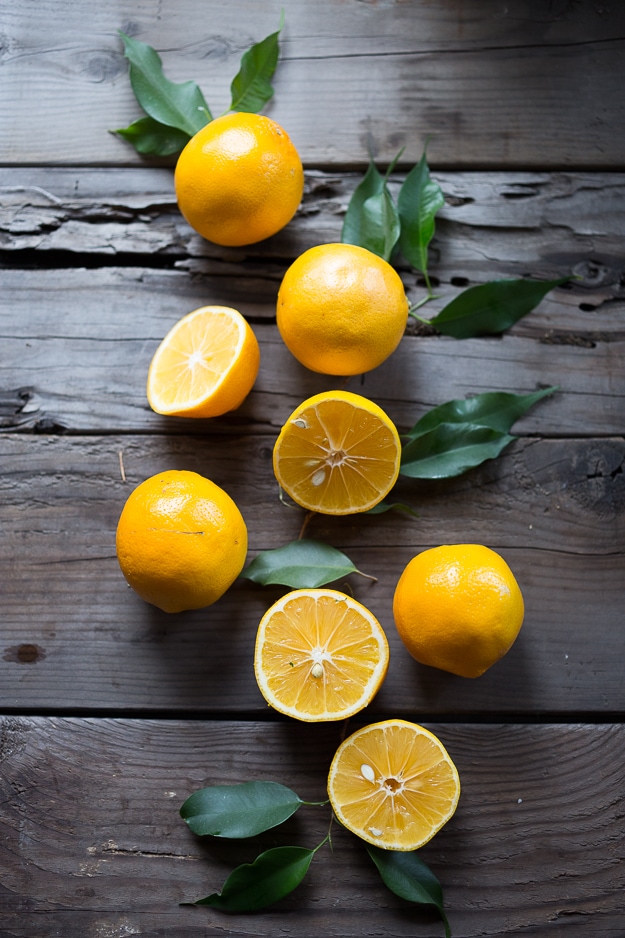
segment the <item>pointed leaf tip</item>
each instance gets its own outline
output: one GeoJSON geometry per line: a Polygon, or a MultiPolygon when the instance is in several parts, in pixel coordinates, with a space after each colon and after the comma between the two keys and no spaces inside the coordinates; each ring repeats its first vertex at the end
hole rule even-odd
{"type": "Polygon", "coordinates": [[[229,912],[253,912],[269,906],[290,893],[300,884],[307,872],[316,851],[300,847],[277,847],[266,851],[257,857],[252,864],[244,864],[234,869],[223,885],[221,893],[215,893],[193,903],[197,905],[207,905],[219,910],[229,912]]]}

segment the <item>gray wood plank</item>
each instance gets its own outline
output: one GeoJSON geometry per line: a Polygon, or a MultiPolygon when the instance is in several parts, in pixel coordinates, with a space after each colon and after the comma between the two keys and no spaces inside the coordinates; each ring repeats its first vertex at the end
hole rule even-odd
{"type": "MultiPolygon", "coordinates": [[[[66,429],[75,432],[143,431],[176,433],[278,428],[303,398],[343,383],[343,379],[315,374],[300,366],[287,350],[272,322],[278,281],[271,279],[272,295],[259,298],[257,272],[248,280],[227,275],[197,280],[184,271],[154,271],[142,268],[56,269],[0,271],[0,331],[3,337],[0,363],[0,423],[3,429],[66,429]],[[197,306],[217,302],[238,306],[252,321],[261,346],[261,369],[253,391],[238,412],[213,422],[166,420],[151,412],[145,394],[146,369],[161,339],[178,318],[197,306]]],[[[569,291],[557,290],[539,308],[502,338],[462,340],[423,334],[410,326],[394,355],[372,373],[347,380],[346,386],[379,401],[401,429],[408,429],[427,409],[450,399],[496,390],[524,393],[556,384],[560,392],[530,412],[516,428],[521,432],[563,435],[622,435],[625,391],[625,335],[620,304],[606,304],[594,312],[569,316],[569,291]],[[584,316],[590,327],[581,327],[584,316]]]]}
{"type": "Polygon", "coordinates": [[[417,160],[427,136],[432,163],[460,168],[483,167],[559,168],[565,166],[621,168],[625,137],[621,90],[624,74],[625,15],[621,5],[599,6],[591,2],[538,8],[531,1],[495,9],[485,0],[461,6],[413,0],[399,4],[338,3],[327,0],[311,5],[304,0],[265,4],[186,1],[165,5],[148,0],[130,12],[117,4],[97,5],[81,0],[69,7],[47,0],[19,4],[3,15],[0,161],[4,163],[140,164],[140,157],[107,130],[128,124],[141,113],[130,88],[118,33],[120,28],[160,50],[167,75],[174,81],[197,80],[216,115],[229,106],[229,86],[245,49],[277,28],[282,5],[287,13],[275,97],[267,112],[287,128],[307,164],[366,162],[370,146],[387,162],[405,145],[405,160],[417,160]]]}
{"type": "MultiPolygon", "coordinates": [[[[312,245],[339,240],[345,209],[362,174],[307,170],[304,200],[293,221],[279,234],[259,244],[240,249],[224,249],[197,236],[180,216],[175,201],[171,169],[83,169],[22,167],[0,170],[0,249],[7,251],[6,266],[20,266],[30,251],[42,265],[85,263],[72,255],[97,255],[103,264],[115,264],[115,257],[143,256],[138,262],[174,266],[218,283],[229,281],[228,288],[236,291],[239,278],[258,296],[246,298],[255,315],[262,315],[262,301],[271,300],[287,263],[312,245]]],[[[567,296],[558,297],[569,315],[579,316],[579,330],[592,331],[592,312],[601,305],[623,307],[625,264],[622,247],[625,234],[625,176],[621,173],[434,173],[447,199],[437,218],[437,228],[431,248],[430,272],[440,286],[440,301],[430,304],[434,312],[467,285],[504,277],[527,276],[554,278],[571,274],[576,277],[567,296]]],[[[397,263],[413,302],[422,298],[424,289],[399,256],[397,263]]],[[[395,198],[404,175],[393,175],[388,183],[395,198]]]]}
{"type": "MultiPolygon", "coordinates": [[[[369,709],[371,713],[470,714],[623,713],[622,649],[625,494],[624,440],[529,440],[519,441],[503,456],[460,479],[431,484],[403,482],[395,497],[418,511],[417,519],[398,514],[341,518],[314,517],[306,534],[344,550],[362,572],[378,578],[376,583],[354,574],[338,583],[375,612],[391,643],[391,663],[385,684],[369,709]],[[448,542],[480,542],[500,551],[510,564],[525,594],[526,616],[521,635],[508,655],[479,680],[471,681],[420,666],[408,656],[395,633],[391,603],[397,580],[407,560],[424,548],[448,542]]],[[[134,484],[165,468],[187,468],[203,473],[225,488],[239,505],[249,529],[249,559],[262,549],[282,546],[298,536],[306,514],[280,503],[271,465],[272,437],[57,436],[13,434],[0,437],[0,562],[3,568],[0,665],[0,708],[28,712],[46,709],[77,712],[144,711],[268,713],[253,674],[253,644],[260,616],[287,588],[255,586],[242,578],[215,605],[197,612],[169,616],[144,603],[126,586],[116,562],[114,540],[118,516],[134,484]]]]}
{"type": "MultiPolygon", "coordinates": [[[[247,843],[194,838],[177,814],[185,797],[206,784],[230,784],[255,778],[280,780],[308,800],[323,800],[328,766],[344,728],[260,723],[4,718],[0,725],[1,868],[2,932],[8,938],[150,935],[296,936],[432,936],[444,933],[439,919],[394,896],[383,886],[359,841],[335,824],[332,829],[333,851],[322,848],[296,892],[262,914],[230,916],[178,904],[219,890],[230,870],[269,847],[295,843],[312,848],[324,838],[329,822],[328,807],[303,807],[291,821],[247,843]]],[[[458,767],[463,791],[456,815],[419,854],[441,881],[452,934],[462,937],[561,934],[613,938],[621,937],[625,831],[622,808],[625,756],[623,726],[433,725],[429,727],[441,738],[458,767]]]]}

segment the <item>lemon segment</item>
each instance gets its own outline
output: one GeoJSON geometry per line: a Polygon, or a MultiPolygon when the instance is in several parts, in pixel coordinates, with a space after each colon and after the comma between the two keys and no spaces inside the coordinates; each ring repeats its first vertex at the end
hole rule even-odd
{"type": "Polygon", "coordinates": [[[312,722],[344,719],[358,712],[366,706],[377,692],[386,674],[389,658],[388,642],[380,624],[367,608],[342,592],[330,589],[303,589],[292,591],[272,606],[261,619],[256,638],[254,664],[257,683],[262,694],[273,708],[296,719],[312,722]]]}
{"type": "Polygon", "coordinates": [[[146,392],[150,406],[156,412],[163,415],[200,418],[215,417],[236,409],[241,405],[253,387],[260,366],[260,352],[257,340],[251,328],[241,313],[232,308],[219,306],[204,306],[186,315],[174,325],[161,342],[152,359],[148,372],[146,392]]]}
{"type": "Polygon", "coordinates": [[[328,775],[328,795],[337,818],[348,829],[367,842],[388,850],[408,851],[417,849],[429,841],[455,813],[460,793],[460,781],[456,767],[439,739],[424,727],[402,720],[395,719],[373,724],[358,730],[342,743],[335,755],[328,775]]]}
{"type": "Polygon", "coordinates": [[[362,396],[346,391],[332,391],[322,393],[306,400],[287,419],[275,444],[273,456],[274,472],[281,487],[296,503],[308,510],[333,515],[342,515],[365,511],[379,503],[390,491],[398,477],[401,453],[401,445],[395,425],[380,407],[362,396]]]}

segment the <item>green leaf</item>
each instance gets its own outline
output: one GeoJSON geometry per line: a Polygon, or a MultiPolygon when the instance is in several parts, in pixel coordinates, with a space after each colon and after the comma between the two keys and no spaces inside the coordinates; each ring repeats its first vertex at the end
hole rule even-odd
{"type": "Polygon", "coordinates": [[[197,791],[184,802],[179,812],[194,833],[200,836],[210,835],[219,837],[234,838],[251,837],[278,825],[294,814],[303,802],[292,790],[278,783],[267,781],[253,781],[229,786],[212,786],[197,791]]]}
{"type": "Polygon", "coordinates": [[[419,515],[416,511],[406,504],[383,500],[364,513],[366,514],[381,514],[390,511],[395,511],[404,513],[412,516],[418,519],[419,515]]]}
{"type": "Polygon", "coordinates": [[[439,332],[459,339],[490,335],[500,334],[533,310],[550,290],[568,281],[569,277],[546,281],[525,279],[514,279],[493,281],[467,288],[454,299],[435,317],[429,321],[429,325],[434,326],[439,332]]]}
{"type": "Polygon", "coordinates": [[[438,880],[426,864],[418,858],[416,852],[403,852],[384,850],[372,845],[366,845],[368,853],[375,864],[385,885],[398,896],[411,902],[436,907],[443,921],[446,938],[451,938],[450,927],[444,910],[442,889],[438,880]]]}
{"type": "Polygon", "coordinates": [[[400,225],[397,209],[386,186],[381,192],[368,198],[363,206],[363,226],[367,233],[366,243],[362,246],[389,262],[399,237],[400,225]]]}
{"type": "Polygon", "coordinates": [[[231,83],[231,101],[230,110],[255,113],[259,112],[266,102],[270,100],[274,93],[270,80],[275,72],[279,55],[279,35],[283,27],[284,14],[282,14],[278,31],[273,33],[254,45],[243,54],[241,61],[240,70],[231,83]]]}
{"type": "Polygon", "coordinates": [[[436,479],[451,478],[457,476],[489,459],[495,458],[515,437],[487,427],[471,424],[459,424],[443,423],[410,441],[402,448],[400,475],[421,479],[436,479]]]}
{"type": "Polygon", "coordinates": [[[315,588],[334,581],[351,573],[360,573],[352,562],[343,552],[323,543],[309,539],[300,539],[278,548],[260,552],[242,572],[240,576],[264,585],[279,584],[295,588],[315,588]]]}
{"type": "Polygon", "coordinates": [[[399,216],[386,182],[402,152],[401,150],[391,164],[385,176],[381,176],[372,159],[362,180],[352,194],[345,217],[341,234],[341,242],[357,245],[367,249],[389,261],[399,237],[400,229],[399,216]]]}
{"type": "Polygon", "coordinates": [[[518,395],[506,392],[487,392],[465,399],[453,400],[433,408],[422,417],[406,435],[410,439],[415,439],[433,430],[442,423],[453,424],[471,424],[487,427],[504,433],[509,431],[514,423],[530,408],[537,402],[557,390],[556,385],[525,395],[518,395]]]}
{"type": "Polygon", "coordinates": [[[401,187],[398,197],[398,209],[401,226],[399,241],[400,250],[407,261],[417,270],[426,275],[428,267],[428,246],[434,234],[435,228],[435,216],[444,203],[444,198],[440,185],[431,179],[425,151],[419,162],[410,172],[401,187]]]}
{"type": "Polygon", "coordinates": [[[178,154],[184,147],[190,138],[188,133],[160,123],[149,116],[145,116],[127,127],[116,130],[113,132],[123,137],[131,143],[139,153],[161,156],[168,156],[178,154]]]}
{"type": "Polygon", "coordinates": [[[197,905],[206,905],[222,911],[231,912],[251,912],[267,907],[290,893],[300,884],[307,872],[315,851],[300,847],[278,847],[265,851],[251,864],[244,864],[234,869],[223,885],[221,893],[215,893],[193,903],[197,905]]]}
{"type": "Polygon", "coordinates": [[[192,136],[211,120],[212,116],[199,86],[193,80],[179,84],[170,81],[163,74],[161,58],[153,48],[120,32],[124,45],[125,54],[130,63],[129,75],[133,90],[138,102],[146,113],[156,121],[167,126],[176,128],[192,136]]]}

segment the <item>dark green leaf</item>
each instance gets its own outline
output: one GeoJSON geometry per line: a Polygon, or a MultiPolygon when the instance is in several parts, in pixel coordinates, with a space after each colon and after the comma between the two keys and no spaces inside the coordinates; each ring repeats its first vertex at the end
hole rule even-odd
{"type": "Polygon", "coordinates": [[[234,870],[223,885],[221,893],[215,893],[193,903],[197,905],[207,905],[226,912],[251,912],[267,907],[290,893],[300,884],[307,872],[315,851],[299,847],[277,847],[264,852],[251,864],[243,864],[234,870]]]}
{"type": "Polygon", "coordinates": [[[406,435],[410,439],[415,439],[433,430],[442,423],[453,424],[471,424],[487,427],[504,433],[509,431],[515,422],[538,401],[557,390],[555,386],[524,395],[518,395],[506,392],[487,392],[465,399],[453,400],[438,406],[426,413],[406,435]]]}
{"type": "Polygon", "coordinates": [[[381,192],[374,195],[364,202],[362,215],[363,221],[363,228],[366,233],[365,243],[361,245],[389,262],[399,236],[400,230],[399,218],[396,207],[386,185],[381,192]]]}
{"type": "Polygon", "coordinates": [[[341,235],[341,242],[363,246],[366,234],[363,230],[363,220],[362,213],[365,202],[372,197],[382,192],[385,184],[384,179],[371,159],[364,177],[354,191],[350,200],[343,223],[341,235]]]}
{"type": "Polygon", "coordinates": [[[400,474],[411,478],[428,479],[438,479],[455,477],[491,458],[495,458],[515,437],[487,427],[470,424],[444,423],[410,441],[402,449],[400,474]]]}
{"type": "Polygon", "coordinates": [[[425,151],[418,164],[410,171],[401,187],[398,197],[398,209],[401,226],[399,241],[400,249],[406,260],[417,270],[426,274],[428,266],[428,246],[434,234],[435,228],[435,216],[444,203],[444,198],[440,185],[431,179],[425,151]]]}
{"type": "Polygon", "coordinates": [[[417,512],[407,505],[402,503],[389,502],[384,499],[372,508],[367,510],[366,514],[381,514],[390,511],[396,511],[411,515],[416,518],[419,517],[417,512]]]}
{"type": "Polygon", "coordinates": [[[500,280],[470,287],[462,292],[435,317],[428,322],[440,332],[459,339],[488,335],[500,334],[533,310],[550,290],[568,281],[569,277],[546,281],[520,279],[500,280]]]}
{"type": "Polygon", "coordinates": [[[401,154],[401,150],[391,164],[385,176],[381,176],[372,159],[362,180],[354,191],[347,210],[341,233],[341,242],[358,245],[369,250],[386,260],[390,259],[399,237],[400,228],[398,212],[385,182],[401,154]]]}
{"type": "Polygon", "coordinates": [[[114,131],[132,144],[139,153],[161,156],[168,156],[178,154],[184,147],[190,138],[186,132],[162,124],[150,117],[145,116],[127,127],[114,131]]]}
{"type": "Polygon", "coordinates": [[[260,552],[248,566],[242,571],[241,576],[263,585],[274,584],[286,585],[292,588],[316,588],[358,571],[349,558],[339,550],[323,543],[309,539],[300,539],[278,548],[260,552]]]}
{"type": "Polygon", "coordinates": [[[154,49],[146,44],[120,33],[124,46],[125,54],[130,63],[130,82],[138,102],[146,113],[156,121],[167,126],[176,128],[192,136],[213,118],[199,86],[195,82],[173,83],[163,75],[161,58],[154,49]]]}
{"type": "Polygon", "coordinates": [[[442,887],[427,865],[420,860],[415,852],[401,852],[384,850],[372,845],[367,845],[367,849],[380,874],[385,885],[393,892],[402,898],[414,903],[433,906],[437,909],[444,923],[446,938],[450,938],[451,934],[448,921],[444,909],[442,887]]]}
{"type": "Polygon", "coordinates": [[[202,789],[191,795],[182,805],[179,813],[194,833],[201,836],[208,835],[231,838],[240,838],[254,836],[283,822],[298,810],[302,802],[292,790],[280,784],[269,781],[253,781],[230,786],[214,786],[202,789]]]}
{"type": "Polygon", "coordinates": [[[275,72],[279,55],[279,35],[283,26],[283,15],[278,31],[268,36],[245,52],[241,60],[240,70],[231,83],[231,101],[230,110],[255,113],[259,112],[266,102],[270,100],[274,93],[270,80],[275,72]]]}

